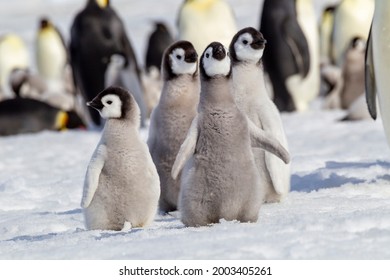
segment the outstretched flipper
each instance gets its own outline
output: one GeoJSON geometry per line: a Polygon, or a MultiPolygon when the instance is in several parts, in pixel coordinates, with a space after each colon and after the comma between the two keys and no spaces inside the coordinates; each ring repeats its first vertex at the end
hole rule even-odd
{"type": "Polygon", "coordinates": [[[191,124],[190,128],[184,141],[180,148],[180,149],[177,155],[171,171],[171,175],[173,179],[176,179],[183,168],[185,164],[192,155],[194,154],[198,137],[198,115],[196,115],[191,124]]]}
{"type": "Polygon", "coordinates": [[[252,145],[252,147],[260,148],[273,154],[280,158],[284,163],[288,164],[290,161],[290,157],[289,153],[272,134],[259,128],[247,117],[248,126],[252,145]]]}
{"type": "Polygon", "coordinates": [[[376,99],[377,88],[376,87],[375,74],[373,57],[372,38],[372,26],[371,26],[367,43],[367,45],[365,57],[365,81],[366,99],[369,112],[372,118],[375,120],[377,116],[376,99]]]}
{"type": "Polygon", "coordinates": [[[308,43],[304,34],[301,28],[297,22],[290,19],[291,18],[286,18],[282,25],[282,33],[293,55],[294,59],[294,63],[297,70],[296,74],[300,74],[302,78],[306,77],[310,69],[310,55],[308,43]]]}
{"type": "Polygon", "coordinates": [[[81,207],[85,208],[89,206],[91,202],[98,187],[99,179],[102,170],[105,162],[107,151],[106,147],[103,143],[97,147],[94,153],[89,164],[87,171],[86,178],[84,184],[83,195],[81,203],[81,207]]]}

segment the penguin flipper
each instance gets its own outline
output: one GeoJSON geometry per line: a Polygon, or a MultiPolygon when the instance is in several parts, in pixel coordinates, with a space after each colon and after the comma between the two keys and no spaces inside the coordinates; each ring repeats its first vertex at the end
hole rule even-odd
{"type": "Polygon", "coordinates": [[[290,157],[289,153],[280,143],[275,137],[268,132],[263,130],[259,128],[247,117],[248,126],[251,140],[251,145],[256,148],[260,148],[273,154],[280,158],[284,163],[288,164],[290,161],[290,157]]]}
{"type": "Polygon", "coordinates": [[[306,77],[310,69],[310,55],[308,43],[304,34],[298,23],[288,18],[286,18],[281,26],[283,36],[293,55],[294,59],[294,63],[296,67],[297,71],[302,77],[302,78],[306,77]]]}
{"type": "Polygon", "coordinates": [[[186,137],[177,155],[171,171],[171,174],[172,178],[176,180],[176,179],[183,168],[185,164],[193,154],[194,154],[198,137],[199,132],[198,129],[198,114],[193,120],[190,127],[186,137]]]}
{"type": "Polygon", "coordinates": [[[366,99],[369,112],[372,118],[375,120],[377,116],[376,100],[377,86],[376,88],[375,74],[373,57],[372,38],[372,26],[371,26],[367,43],[367,45],[365,57],[365,81],[366,99]]]}
{"type": "Polygon", "coordinates": [[[89,206],[91,202],[98,187],[99,179],[102,170],[104,165],[107,154],[107,149],[104,144],[100,144],[95,151],[92,157],[88,167],[84,184],[83,195],[81,203],[81,207],[85,208],[89,206]]]}

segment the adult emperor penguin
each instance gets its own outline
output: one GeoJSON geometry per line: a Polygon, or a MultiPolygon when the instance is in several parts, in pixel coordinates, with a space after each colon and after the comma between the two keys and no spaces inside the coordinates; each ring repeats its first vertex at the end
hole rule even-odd
{"type": "Polygon", "coordinates": [[[164,52],[174,41],[172,36],[168,28],[164,22],[156,21],[154,29],[149,36],[146,55],[145,58],[145,63],[146,71],[149,71],[151,67],[156,67],[160,72],[164,52]]]}
{"type": "Polygon", "coordinates": [[[47,88],[41,97],[42,99],[53,100],[53,101],[58,100],[59,105],[66,109],[73,109],[75,106],[75,99],[74,84],[70,64],[68,51],[63,38],[60,32],[48,18],[41,18],[40,21],[35,43],[36,47],[35,51],[38,74],[45,83],[47,88]]]}
{"type": "Polygon", "coordinates": [[[115,230],[128,229],[128,227],[141,227],[148,226],[153,220],[157,210],[158,200],[160,193],[159,178],[146,144],[139,135],[140,110],[133,96],[125,89],[118,87],[109,87],[97,95],[88,105],[97,110],[106,121],[101,139],[90,161],[86,174],[81,205],[84,209],[86,227],[90,229],[115,230]]]}
{"type": "Polygon", "coordinates": [[[322,13],[321,16],[319,27],[320,37],[320,62],[322,65],[326,65],[331,63],[331,57],[332,35],[334,23],[334,12],[336,8],[336,6],[335,5],[326,6],[322,13]]]}
{"type": "Polygon", "coordinates": [[[320,72],[320,49],[319,34],[316,15],[314,9],[313,0],[296,0],[297,19],[306,38],[308,44],[310,59],[310,66],[309,71],[306,77],[302,79],[300,76],[291,77],[287,82],[289,88],[291,88],[292,93],[295,98],[295,104],[298,111],[302,111],[307,110],[311,102],[319,95],[320,89],[320,81],[321,77],[320,72]]]}
{"type": "Polygon", "coordinates": [[[267,40],[270,47],[265,50],[263,59],[265,70],[268,74],[272,84],[274,95],[274,101],[280,111],[293,111],[298,108],[300,97],[300,92],[297,96],[295,90],[291,86],[291,81],[302,80],[309,74],[310,66],[310,51],[308,42],[298,22],[297,17],[295,1],[285,0],[273,1],[275,0],[265,0],[263,6],[261,19],[260,30],[267,40]]]}
{"type": "Polygon", "coordinates": [[[173,180],[171,173],[172,167],[179,149],[185,138],[192,121],[197,113],[197,108],[199,101],[199,78],[198,71],[197,54],[192,44],[187,41],[178,41],[170,46],[164,54],[162,66],[162,73],[164,84],[160,100],[158,104],[154,109],[151,115],[148,142],[149,149],[160,177],[161,187],[161,194],[159,202],[159,209],[164,212],[177,210],[177,204],[180,187],[180,178],[173,180]]]}
{"type": "Polygon", "coordinates": [[[185,0],[180,8],[178,16],[178,39],[191,41],[190,42],[194,45],[197,52],[202,53],[208,44],[214,41],[218,41],[227,46],[230,42],[232,38],[237,31],[236,20],[232,9],[228,3],[224,0],[185,0]]]}
{"type": "Polygon", "coordinates": [[[0,135],[3,136],[13,135],[27,133],[35,133],[44,130],[59,130],[85,127],[85,125],[79,116],[73,111],[64,111],[41,101],[29,98],[13,98],[0,101],[0,135]]]}
{"type": "Polygon", "coordinates": [[[68,53],[62,36],[58,29],[53,24],[48,18],[41,18],[36,38],[36,59],[38,72],[41,77],[46,80],[48,87],[53,89],[55,91],[64,91],[64,83],[63,83],[66,71],[66,67],[68,63],[68,53]]]}
{"type": "Polygon", "coordinates": [[[390,87],[390,43],[390,32],[389,25],[390,1],[375,0],[375,11],[371,27],[370,35],[368,41],[366,53],[366,69],[365,73],[366,81],[366,97],[369,111],[373,119],[376,119],[377,115],[376,102],[376,95],[378,92],[378,99],[382,121],[388,142],[390,146],[390,94],[389,95],[390,87]]]}
{"type": "Polygon", "coordinates": [[[14,97],[12,90],[9,83],[9,79],[11,72],[15,69],[25,69],[29,68],[29,56],[27,48],[24,42],[18,35],[12,34],[8,34],[0,37],[0,100],[14,97]]]}
{"type": "Polygon", "coordinates": [[[351,40],[355,37],[359,37],[365,40],[367,40],[374,11],[374,0],[343,0],[337,7],[334,13],[334,26],[332,38],[332,53],[333,63],[342,68],[344,60],[343,56],[351,40]]]}
{"type": "MultiPolygon", "coordinates": [[[[142,86],[140,78],[140,72],[134,52],[126,33],[125,28],[121,20],[109,3],[109,0],[88,0],[85,8],[75,16],[71,29],[70,51],[72,67],[76,85],[79,89],[86,100],[91,100],[99,92],[105,88],[105,73],[113,55],[119,55],[123,56],[125,62],[123,67],[127,72],[128,76],[128,89],[136,96],[138,100],[143,100],[142,86]]],[[[102,123],[99,115],[94,109],[88,108],[93,122],[97,127],[102,123]]],[[[145,113],[142,109],[141,114],[141,123],[143,126],[145,119],[145,113]]],[[[144,109],[144,104],[140,103],[139,106],[144,109]]]]}
{"type": "Polygon", "coordinates": [[[265,193],[261,187],[262,179],[256,167],[255,161],[251,148],[251,144],[263,148],[276,154],[285,161],[289,161],[289,154],[276,139],[272,137],[249,122],[247,118],[237,107],[233,98],[231,80],[231,64],[227,51],[221,43],[213,42],[205,50],[200,60],[201,86],[200,100],[198,110],[198,114],[193,121],[189,130],[187,136],[180,149],[172,169],[172,175],[175,180],[185,164],[181,177],[179,207],[182,222],[187,226],[203,226],[217,222],[221,219],[245,222],[257,222],[260,207],[263,201],[265,193]]]}
{"type": "MultiPolygon", "coordinates": [[[[241,30],[234,36],[230,45],[229,49],[232,62],[232,71],[234,92],[234,98],[239,109],[259,128],[270,133],[287,149],[287,141],[279,112],[275,104],[270,98],[265,85],[264,76],[262,66],[262,57],[265,47],[266,41],[261,33],[252,27],[248,27],[241,30]]],[[[256,164],[263,179],[261,184],[266,191],[265,202],[278,202],[286,196],[290,189],[290,165],[285,163],[276,156],[270,153],[257,148],[253,148],[256,164]]]]}

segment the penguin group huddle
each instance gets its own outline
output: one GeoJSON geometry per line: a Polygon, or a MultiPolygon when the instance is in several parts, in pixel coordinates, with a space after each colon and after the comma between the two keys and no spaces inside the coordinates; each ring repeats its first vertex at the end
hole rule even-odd
{"type": "Polygon", "coordinates": [[[87,229],[103,229],[120,230],[124,228],[146,226],[152,222],[158,208],[163,213],[179,210],[182,222],[187,226],[204,226],[218,222],[222,219],[256,223],[261,205],[265,202],[277,202],[283,199],[290,189],[290,157],[282,124],[278,110],[270,98],[265,87],[262,65],[262,57],[266,42],[261,33],[253,28],[247,27],[235,34],[228,49],[220,42],[211,42],[205,49],[198,63],[198,55],[193,43],[180,39],[165,50],[162,63],[163,88],[159,102],[151,114],[147,146],[138,135],[139,108],[131,94],[121,87],[108,87],[87,104],[97,110],[106,121],[101,139],[88,166],[81,205],[84,210],[87,229]]]}

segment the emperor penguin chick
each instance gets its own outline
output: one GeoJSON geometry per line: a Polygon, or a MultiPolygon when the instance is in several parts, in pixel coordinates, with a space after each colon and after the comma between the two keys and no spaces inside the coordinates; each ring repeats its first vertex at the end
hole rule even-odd
{"type": "Polygon", "coordinates": [[[186,136],[188,130],[197,112],[197,107],[199,100],[199,80],[197,58],[197,54],[192,44],[187,41],[178,41],[170,46],[164,54],[162,65],[162,74],[164,82],[161,97],[158,104],[154,109],[151,116],[148,143],[150,151],[160,177],[161,187],[161,194],[159,202],[159,207],[161,211],[166,212],[177,210],[177,203],[180,187],[180,178],[174,180],[171,176],[171,169],[178,151],[186,136]]]}
{"type": "Polygon", "coordinates": [[[247,118],[237,107],[232,94],[231,75],[231,64],[227,51],[221,43],[213,42],[205,50],[200,60],[201,90],[197,116],[194,119],[174,163],[172,170],[172,175],[175,179],[182,169],[179,202],[179,208],[182,222],[187,226],[203,226],[217,222],[221,219],[230,220],[237,220],[241,222],[253,222],[257,221],[260,208],[262,204],[264,193],[261,187],[261,178],[257,170],[253,154],[251,150],[251,144],[267,150],[276,154],[285,161],[289,161],[288,153],[277,140],[263,131],[250,124],[247,118]]]}
{"type": "Polygon", "coordinates": [[[81,205],[84,209],[86,227],[90,229],[113,230],[121,230],[130,223],[132,227],[144,227],[151,223],[156,213],[160,191],[158,174],[148,150],[147,144],[142,141],[138,131],[140,122],[140,110],[133,96],[123,88],[115,87],[109,87],[100,93],[87,105],[98,110],[101,116],[106,120],[101,139],[94,153],[87,169],[81,205]]]}
{"type": "MultiPolygon", "coordinates": [[[[230,53],[232,60],[232,64],[234,95],[235,100],[238,107],[257,127],[271,134],[287,149],[287,141],[284,130],[279,111],[274,103],[270,98],[265,87],[264,76],[262,64],[262,57],[265,47],[266,41],[261,33],[253,28],[249,27],[241,30],[234,36],[230,45],[230,53]]],[[[252,148],[258,170],[262,178],[262,186],[266,193],[265,202],[278,202],[286,196],[290,189],[290,165],[286,164],[273,154],[257,148],[252,148]]]]}

